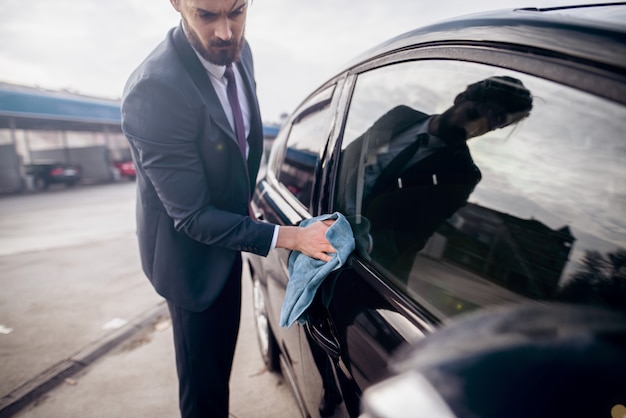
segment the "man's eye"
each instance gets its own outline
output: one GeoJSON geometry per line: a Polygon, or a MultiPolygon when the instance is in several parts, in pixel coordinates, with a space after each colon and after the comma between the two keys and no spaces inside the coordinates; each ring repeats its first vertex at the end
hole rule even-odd
{"type": "Polygon", "coordinates": [[[239,16],[244,13],[245,9],[245,5],[244,5],[236,9],[229,13],[230,18],[231,17],[234,17],[239,16]]]}
{"type": "Polygon", "coordinates": [[[207,20],[215,19],[216,15],[212,13],[204,11],[198,11],[196,14],[200,19],[207,20]]]}

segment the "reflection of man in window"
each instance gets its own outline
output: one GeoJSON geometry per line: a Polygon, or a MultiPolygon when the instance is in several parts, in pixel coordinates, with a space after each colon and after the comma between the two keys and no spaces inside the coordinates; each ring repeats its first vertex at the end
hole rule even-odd
{"type": "Polygon", "coordinates": [[[434,231],[460,207],[464,205],[481,177],[480,171],[473,163],[466,141],[490,131],[516,123],[528,115],[532,107],[532,96],[519,80],[509,77],[493,77],[470,85],[455,98],[453,105],[440,115],[427,115],[406,106],[399,106],[386,113],[371,127],[344,150],[340,171],[344,189],[339,190],[339,209],[350,215],[362,215],[369,219],[373,241],[372,258],[390,269],[400,277],[406,279],[413,263],[414,256],[425,244],[434,231]]]}

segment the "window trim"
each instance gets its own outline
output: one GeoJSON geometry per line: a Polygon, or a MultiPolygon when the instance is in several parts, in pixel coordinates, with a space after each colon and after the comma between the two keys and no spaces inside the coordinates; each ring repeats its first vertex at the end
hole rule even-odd
{"type": "Polygon", "coordinates": [[[564,57],[555,57],[553,52],[527,48],[522,51],[518,45],[501,44],[460,44],[418,46],[412,49],[397,51],[377,58],[352,68],[349,72],[357,76],[362,73],[382,67],[407,61],[415,61],[427,59],[446,60],[469,62],[488,65],[517,71],[565,85],[622,104],[626,104],[626,75],[595,67],[591,63],[569,60],[564,57]]]}
{"type": "Polygon", "coordinates": [[[373,264],[351,254],[348,265],[367,283],[380,293],[396,311],[411,321],[417,327],[424,331],[431,332],[435,330],[435,326],[443,323],[446,318],[441,318],[433,315],[433,311],[426,308],[427,304],[421,302],[407,295],[405,291],[401,289],[391,281],[384,279],[380,271],[375,268],[373,264]]]}

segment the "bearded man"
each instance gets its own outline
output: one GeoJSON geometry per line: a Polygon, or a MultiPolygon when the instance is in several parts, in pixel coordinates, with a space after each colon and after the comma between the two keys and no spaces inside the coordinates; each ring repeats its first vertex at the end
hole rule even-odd
{"type": "Polygon", "coordinates": [[[306,228],[277,226],[254,219],[249,206],[262,154],[262,123],[257,99],[251,50],[244,37],[248,0],[169,0],[182,19],[129,77],[122,100],[122,127],[130,145],[137,172],[137,231],[142,268],[157,292],[166,299],[172,319],[179,386],[180,411],[183,417],[228,417],[229,381],[240,318],[242,250],[265,256],[274,247],[296,250],[314,258],[329,261],[334,250],[326,238],[327,223],[317,222],[306,228]]]}

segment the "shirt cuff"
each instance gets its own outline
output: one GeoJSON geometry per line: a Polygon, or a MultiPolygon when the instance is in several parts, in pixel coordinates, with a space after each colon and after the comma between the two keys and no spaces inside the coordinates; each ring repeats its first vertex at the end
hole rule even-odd
{"type": "Polygon", "coordinates": [[[274,229],[273,237],[272,240],[270,248],[270,250],[276,248],[276,245],[279,233],[279,227],[277,224],[274,229]]]}

